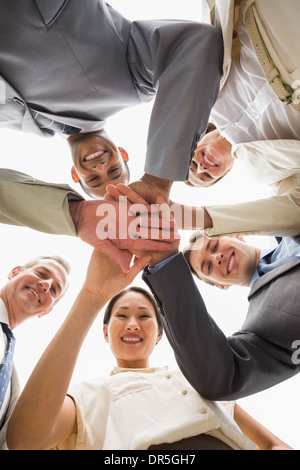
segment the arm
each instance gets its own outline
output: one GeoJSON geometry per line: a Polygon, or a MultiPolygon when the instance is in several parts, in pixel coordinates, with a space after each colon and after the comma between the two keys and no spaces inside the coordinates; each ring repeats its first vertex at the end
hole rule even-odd
{"type": "Polygon", "coordinates": [[[140,24],[135,22],[134,37],[138,47],[149,48],[151,52],[147,65],[153,74],[153,81],[157,91],[151,115],[148,134],[146,159],[144,171],[148,175],[172,181],[185,181],[187,178],[193,147],[206,130],[210,112],[218,95],[220,79],[222,72],[223,46],[221,32],[210,25],[200,24],[195,22],[163,21],[154,27],[152,22],[140,24]]]}
{"type": "Polygon", "coordinates": [[[81,201],[82,197],[66,185],[50,184],[36,179],[26,174],[7,169],[0,169],[0,223],[28,227],[38,231],[53,234],[76,236],[76,228],[69,211],[69,200],[81,201]]]}
{"type": "MultiPolygon", "coordinates": [[[[68,186],[43,182],[35,179],[28,175],[10,170],[2,169],[0,173],[0,223],[12,225],[25,226],[43,232],[54,234],[77,236],[83,241],[89,244],[110,257],[117,260],[125,271],[129,269],[128,259],[122,250],[133,249],[147,251],[167,251],[173,249],[174,233],[170,233],[170,237],[161,238],[161,232],[157,231],[155,236],[146,229],[141,234],[142,239],[134,239],[129,232],[130,224],[138,218],[129,204],[124,209],[125,220],[123,234],[119,238],[119,222],[121,207],[118,203],[103,201],[85,201],[68,186]],[[104,220],[109,224],[112,232],[103,239],[99,234],[99,224],[104,220]]],[[[147,213],[152,209],[147,205],[142,209],[147,213]]]]}
{"type": "MultiPolygon", "coordinates": [[[[70,436],[76,429],[76,417],[75,406],[72,400],[66,396],[69,385],[81,346],[91,326],[99,311],[109,299],[130,284],[149,258],[144,258],[138,261],[131,269],[129,273],[124,274],[118,265],[102,254],[94,251],[89,266],[85,282],[76,300],[63,324],[43,354],[27,383],[9,422],[7,436],[8,447],[12,449],[49,449],[62,442],[70,436]]],[[[130,259],[132,254],[127,253],[130,259]]]]}
{"type": "Polygon", "coordinates": [[[237,204],[222,206],[222,205],[206,207],[206,210],[212,221],[212,228],[204,230],[204,234],[210,237],[214,237],[240,235],[251,235],[255,234],[273,236],[294,236],[300,234],[300,190],[295,189],[288,194],[277,196],[273,196],[269,198],[237,204]]]}
{"type": "Polygon", "coordinates": [[[235,405],[234,414],[234,418],[237,424],[240,428],[243,433],[251,440],[256,443],[261,450],[294,450],[272,433],[266,428],[252,417],[244,410],[238,405],[235,405]]]}
{"type": "Polygon", "coordinates": [[[297,366],[292,364],[290,351],[279,348],[254,333],[242,330],[233,334],[227,338],[208,313],[204,302],[190,272],[189,268],[182,255],[180,253],[154,275],[144,272],[143,279],[150,288],[159,304],[163,318],[166,334],[175,354],[178,365],[187,379],[199,394],[210,400],[233,400],[252,394],[270,387],[294,375],[298,372],[297,366]]]}

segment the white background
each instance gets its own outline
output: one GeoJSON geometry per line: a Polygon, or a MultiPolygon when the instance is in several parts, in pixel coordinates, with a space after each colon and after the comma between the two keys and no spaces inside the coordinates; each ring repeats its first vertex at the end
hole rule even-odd
{"type": "MultiPolygon", "coordinates": [[[[24,384],[42,352],[53,336],[67,313],[83,281],[92,248],[76,238],[43,234],[26,228],[1,225],[1,241],[0,250],[2,285],[7,281],[6,276],[13,267],[21,264],[33,257],[46,254],[60,254],[70,262],[72,270],[70,278],[70,286],[66,295],[49,316],[26,322],[15,330],[17,341],[15,360],[22,383],[24,384]]],[[[65,183],[75,187],[70,177],[71,160],[67,143],[60,137],[45,139],[6,130],[0,130],[1,166],[22,171],[40,179],[51,182],[65,183]]],[[[258,420],[295,449],[300,449],[300,438],[297,425],[300,417],[299,406],[299,376],[276,386],[271,389],[241,400],[239,404],[258,420]]],[[[173,201],[190,204],[222,204],[238,202],[266,197],[270,194],[268,189],[257,183],[236,164],[234,168],[225,179],[211,189],[198,189],[188,187],[182,183],[174,183],[171,196],[173,201]]],[[[143,173],[147,128],[151,105],[143,105],[123,112],[111,119],[106,129],[117,144],[124,147],[129,152],[132,181],[138,179],[143,173]]],[[[230,334],[240,328],[247,312],[248,304],[247,300],[248,288],[233,287],[228,292],[223,292],[199,282],[199,286],[210,313],[226,334],[230,334]]],[[[141,0],[113,0],[109,3],[130,19],[167,18],[175,18],[201,20],[201,6],[199,0],[151,0],[147,9],[141,0]]],[[[97,377],[107,376],[115,364],[107,344],[102,337],[102,315],[100,315],[93,326],[83,346],[72,381],[88,380],[97,377]]],[[[156,348],[151,361],[152,366],[165,365],[176,366],[172,351],[165,337],[156,348]]],[[[263,247],[268,247],[271,241],[266,237],[248,237],[247,242],[263,247]]],[[[182,234],[182,248],[190,234],[186,232],[182,234]]],[[[139,276],[133,284],[146,287],[139,276]]],[[[188,312],[182,312],[188,322],[188,312]]],[[[77,184],[75,190],[81,192],[77,184]]]]}

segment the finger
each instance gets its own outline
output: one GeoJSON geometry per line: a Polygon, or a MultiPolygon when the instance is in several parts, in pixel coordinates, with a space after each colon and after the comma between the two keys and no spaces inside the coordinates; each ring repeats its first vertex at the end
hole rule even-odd
{"type": "Polygon", "coordinates": [[[125,249],[127,249],[133,252],[141,251],[144,252],[153,252],[157,251],[164,252],[173,250],[177,246],[179,239],[175,242],[171,242],[151,240],[139,239],[133,240],[123,240],[120,244],[125,249]]]}
{"type": "Polygon", "coordinates": [[[116,187],[115,185],[109,184],[106,188],[107,193],[106,194],[110,196],[112,200],[118,201],[120,197],[122,195],[116,187]]]}
{"type": "Polygon", "coordinates": [[[148,228],[141,227],[139,231],[136,231],[136,233],[132,234],[132,238],[136,239],[137,238],[145,239],[150,240],[157,241],[159,240],[167,242],[172,242],[180,240],[180,236],[178,231],[170,228],[171,227],[167,227],[163,229],[159,228],[156,228],[152,227],[148,229],[148,228]]]}
{"type": "Polygon", "coordinates": [[[135,261],[127,275],[128,275],[130,282],[132,282],[137,275],[138,274],[140,273],[149,262],[151,260],[151,256],[147,255],[145,255],[140,258],[140,259],[135,258],[135,261]]]}
{"type": "Polygon", "coordinates": [[[131,188],[127,186],[122,184],[118,184],[116,188],[120,193],[128,198],[129,202],[133,203],[143,204],[148,205],[148,203],[145,199],[132,189],[131,188]]]}
{"type": "Polygon", "coordinates": [[[104,199],[108,201],[114,201],[114,200],[110,194],[108,193],[107,192],[104,196],[104,199]]]}

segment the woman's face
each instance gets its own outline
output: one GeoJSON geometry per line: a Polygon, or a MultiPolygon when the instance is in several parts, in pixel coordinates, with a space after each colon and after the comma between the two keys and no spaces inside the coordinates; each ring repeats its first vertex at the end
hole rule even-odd
{"type": "Polygon", "coordinates": [[[144,368],[149,367],[149,358],[155,345],[161,338],[161,333],[158,328],[155,312],[151,303],[143,294],[136,292],[128,292],[117,300],[112,310],[109,324],[103,326],[103,330],[105,339],[110,345],[112,351],[117,361],[118,366],[124,368],[144,368]]]}
{"type": "Polygon", "coordinates": [[[198,145],[193,157],[189,172],[189,182],[194,186],[206,187],[210,186],[227,173],[229,172],[233,165],[234,160],[231,154],[231,144],[224,138],[220,134],[218,130],[207,133],[202,139],[198,145]]]}

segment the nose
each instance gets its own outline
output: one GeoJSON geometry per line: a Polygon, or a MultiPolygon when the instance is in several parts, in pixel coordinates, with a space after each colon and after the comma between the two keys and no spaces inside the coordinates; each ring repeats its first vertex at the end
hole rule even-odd
{"type": "Polygon", "coordinates": [[[128,323],[127,324],[126,329],[129,331],[138,331],[140,328],[138,322],[134,319],[129,319],[128,323]]]}
{"type": "Polygon", "coordinates": [[[220,266],[224,258],[224,255],[221,253],[217,253],[213,255],[214,259],[216,264],[220,266]]]}
{"type": "Polygon", "coordinates": [[[46,279],[48,280],[43,280],[39,282],[39,284],[42,289],[45,293],[48,293],[50,291],[52,282],[50,279],[46,279]]]}

